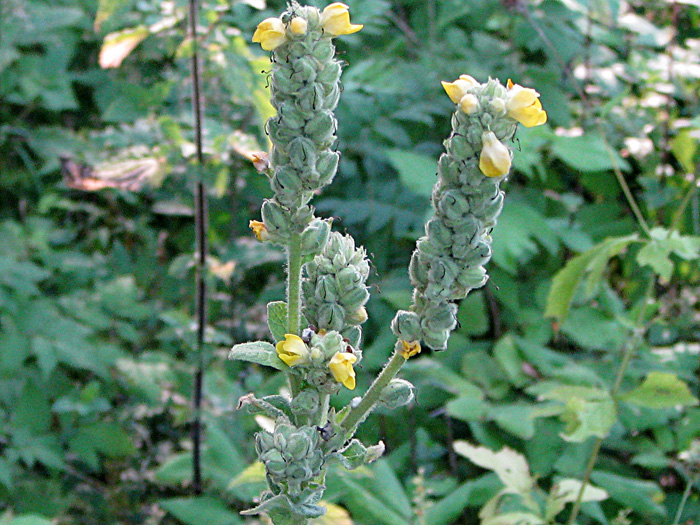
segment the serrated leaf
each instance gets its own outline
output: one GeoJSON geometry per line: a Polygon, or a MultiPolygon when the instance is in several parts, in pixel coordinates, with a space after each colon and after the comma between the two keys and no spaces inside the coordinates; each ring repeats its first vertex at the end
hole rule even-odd
{"type": "Polygon", "coordinates": [[[493,471],[507,488],[519,494],[526,493],[532,489],[533,483],[525,457],[512,449],[505,447],[496,453],[485,447],[476,447],[465,441],[459,440],[454,442],[454,450],[477,465],[493,471]]]}
{"type": "Polygon", "coordinates": [[[638,387],[623,395],[621,399],[629,403],[649,408],[661,409],[666,408],[672,408],[678,406],[694,406],[698,404],[698,400],[691,392],[687,384],[674,374],[665,372],[655,372],[649,373],[642,383],[638,387]]]}
{"type": "Polygon", "coordinates": [[[587,276],[586,292],[590,295],[601,279],[609,260],[623,251],[629,244],[638,240],[637,234],[629,236],[609,238],[587,251],[569,260],[563,269],[559,270],[552,280],[552,284],[548,295],[545,316],[555,318],[561,322],[566,316],[579,283],[587,276]]]}
{"type": "Polygon", "coordinates": [[[228,358],[230,359],[246,361],[274,368],[278,370],[284,370],[288,368],[279,358],[274,346],[270,343],[262,341],[258,341],[235,345],[229,353],[228,358]]]}
{"type": "Polygon", "coordinates": [[[268,327],[275,341],[280,341],[285,339],[285,334],[287,331],[287,302],[279,301],[267,303],[267,317],[268,327]]]}

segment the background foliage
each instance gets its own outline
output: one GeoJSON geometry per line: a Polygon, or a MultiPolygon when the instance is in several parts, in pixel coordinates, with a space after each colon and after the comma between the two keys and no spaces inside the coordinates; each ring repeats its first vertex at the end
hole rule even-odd
{"type": "MultiPolygon", "coordinates": [[[[362,431],[368,443],[384,438],[389,453],[371,469],[329,476],[330,523],[405,524],[479,523],[478,510],[503,487],[497,474],[470,461],[466,441],[498,451],[505,445],[518,452],[537,483],[530,491],[503,502],[499,513],[522,512],[523,497],[529,497],[545,523],[565,522],[567,512],[546,516],[547,497],[564,477],[581,479],[596,438],[606,436],[591,480],[610,497],[584,503],[579,523],[697,523],[700,519],[697,453],[682,455],[700,435],[698,370],[700,366],[698,144],[700,137],[700,5],[697,1],[526,0],[347,0],[362,31],[339,43],[345,67],[338,131],[342,162],[336,184],[316,200],[317,209],[366,246],[377,271],[357,392],[363,392],[392,349],[389,319],[410,301],[406,265],[428,212],[430,191],[452,107],[439,84],[466,72],[482,81],[491,76],[537,88],[550,118],[548,126],[520,131],[506,205],[495,233],[490,283],[460,304],[459,327],[445,353],[423,355],[406,365],[404,375],[418,386],[418,403],[392,413],[376,413],[362,431]],[[617,390],[613,388],[623,354],[635,351],[617,390]],[[624,195],[627,185],[639,209],[624,195]]],[[[259,423],[235,410],[237,399],[246,392],[275,393],[284,385],[280,375],[224,360],[231,343],[266,337],[264,303],[283,296],[282,254],[252,240],[246,225],[270,191],[247,158],[251,151],[265,149],[264,120],[273,112],[266,100],[267,55],[248,42],[257,22],[284,10],[282,1],[202,1],[206,166],[195,170],[189,75],[192,44],[185,37],[186,3],[182,0],[4,0],[0,5],[0,486],[0,523],[244,523],[237,511],[249,506],[262,485],[250,439],[259,423]],[[192,186],[202,176],[210,190],[210,316],[205,383],[205,495],[191,496],[190,398],[194,363],[192,186]],[[94,166],[134,183],[88,193],[62,180],[60,156],[94,166]]]]}

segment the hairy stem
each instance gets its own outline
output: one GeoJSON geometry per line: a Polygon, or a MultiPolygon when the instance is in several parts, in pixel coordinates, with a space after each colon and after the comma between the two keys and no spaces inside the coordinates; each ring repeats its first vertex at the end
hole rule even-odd
{"type": "MultiPolygon", "coordinates": [[[[622,384],[624,376],[642,334],[641,328],[644,322],[648,303],[651,298],[656,278],[655,274],[652,274],[648,283],[637,318],[635,321],[634,330],[632,336],[628,341],[623,353],[623,357],[616,376],[614,384],[610,392],[611,397],[615,400],[622,384]]],[[[574,525],[580,509],[585,488],[590,483],[590,479],[603,443],[604,438],[597,438],[585,471],[581,486],[567,523],[569,525],[574,525]]]]}
{"type": "MultiPolygon", "coordinates": [[[[300,234],[294,234],[290,240],[287,250],[287,329],[287,333],[296,335],[300,335],[301,290],[301,273],[302,265],[301,238],[300,234]]],[[[294,374],[288,374],[292,398],[295,397],[301,389],[301,383],[299,377],[294,374]]]]}
{"type": "Polygon", "coordinates": [[[407,359],[402,356],[400,352],[395,352],[384,368],[374,381],[357,406],[351,409],[351,410],[342,422],[342,426],[347,432],[349,437],[353,434],[356,427],[361,422],[377,403],[382,391],[396,375],[407,359]]]}

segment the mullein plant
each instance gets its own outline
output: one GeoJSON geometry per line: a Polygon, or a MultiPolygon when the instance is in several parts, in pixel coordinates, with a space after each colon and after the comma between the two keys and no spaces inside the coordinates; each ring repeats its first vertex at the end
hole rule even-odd
{"type": "Polygon", "coordinates": [[[258,505],[242,514],[266,514],[277,524],[304,524],[326,512],[321,502],[327,465],[335,462],[350,470],[371,462],[383,455],[384,443],[368,446],[353,438],[358,426],[377,405],[395,409],[414,399],[414,388],[409,382],[395,377],[404,362],[421,351],[421,344],[436,350],[443,350],[456,323],[456,301],[487,282],[484,266],[491,257],[491,234],[505,197],[498,185],[510,172],[512,153],[508,145],[519,122],[531,128],[547,121],[536,91],[509,83],[505,87],[495,79],[481,84],[467,74],[442,86],[457,107],[452,119],[452,135],[445,141],[446,151],[439,159],[438,178],[432,197],[434,212],[413,254],[409,271],[414,290],[412,308],[397,313],[391,325],[397,340],[392,357],[366,393],[338,411],[330,405],[330,397],[342,388],[356,389],[355,368],[361,361],[362,324],[367,320],[369,262],[364,249],[356,246],[352,237],[331,231],[331,221],[315,217],[310,201],[313,195],[334,179],[340,154],[334,151],[336,120],[333,113],[340,95],[341,63],[335,59],[334,37],[358,32],[363,26],[351,23],[347,5],[333,2],[322,11],[293,2],[279,18],[269,18],[260,23],[252,39],[272,54],[271,95],[277,114],[266,123],[272,147],[269,159],[259,159],[256,166],[268,176],[274,196],[262,203],[262,221],[249,221],[258,241],[281,245],[287,250],[287,300],[268,304],[268,324],[276,345],[262,341],[235,345],[228,357],[265,365],[285,372],[289,380],[289,393],[258,398],[252,393],[241,398],[238,406],[274,419],[274,430],[257,432],[255,439],[256,451],[265,468],[268,490],[262,494],[258,505]]]}

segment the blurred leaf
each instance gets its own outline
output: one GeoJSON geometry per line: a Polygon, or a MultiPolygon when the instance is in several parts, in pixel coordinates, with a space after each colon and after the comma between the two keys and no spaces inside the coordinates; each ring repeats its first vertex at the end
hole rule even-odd
{"type": "Polygon", "coordinates": [[[200,525],[205,522],[208,525],[229,525],[243,523],[242,519],[236,514],[230,511],[227,505],[215,498],[208,496],[201,496],[197,497],[177,498],[159,501],[159,505],[165,510],[183,522],[188,525],[200,525]]]}
{"type": "Polygon", "coordinates": [[[573,168],[585,172],[596,172],[610,170],[617,166],[623,171],[629,171],[630,165],[607,145],[605,140],[599,135],[593,133],[576,137],[558,136],[553,137],[552,152],[560,159],[573,168]]]}
{"type": "Polygon", "coordinates": [[[417,195],[429,199],[432,193],[432,189],[437,180],[437,160],[424,155],[402,150],[387,150],[385,153],[398,173],[404,185],[417,195]]]}
{"type": "Polygon", "coordinates": [[[638,240],[637,234],[624,237],[607,239],[586,252],[569,260],[564,268],[558,271],[554,276],[547,300],[547,305],[544,316],[556,318],[560,322],[566,317],[577,287],[582,280],[586,279],[586,292],[589,296],[600,281],[610,259],[623,251],[630,244],[638,240]]]}
{"type": "Polygon", "coordinates": [[[669,231],[663,228],[657,227],[652,229],[651,234],[651,240],[647,241],[637,254],[637,262],[642,266],[651,266],[656,273],[666,280],[670,280],[674,267],[674,265],[669,256],[673,252],[683,259],[690,260],[697,259],[700,255],[700,237],[683,236],[679,235],[677,231],[669,231]]]}
{"type": "Polygon", "coordinates": [[[103,69],[112,68],[118,68],[126,57],[132,52],[134,48],[146,38],[150,34],[149,29],[145,26],[140,26],[135,28],[131,28],[108,34],[105,38],[99,56],[99,64],[103,69]]]}
{"type": "Polygon", "coordinates": [[[641,385],[619,397],[620,399],[633,404],[649,408],[670,408],[678,406],[694,406],[699,403],[698,399],[692,394],[687,384],[672,373],[653,371],[648,374],[641,385]]]}
{"type": "Polygon", "coordinates": [[[663,522],[666,516],[666,510],[662,503],[664,499],[664,494],[657,484],[649,481],[640,480],[622,476],[608,472],[594,471],[591,477],[594,483],[607,492],[612,499],[616,500],[625,506],[656,522],[663,522]]]}
{"type": "Polygon", "coordinates": [[[459,305],[457,317],[460,332],[470,336],[476,336],[483,335],[489,330],[489,321],[486,309],[484,293],[480,291],[476,291],[469,294],[459,305]]]}
{"type": "Polygon", "coordinates": [[[532,489],[534,482],[530,475],[529,469],[525,457],[508,447],[503,447],[497,454],[485,447],[476,447],[465,441],[459,440],[454,442],[454,450],[480,467],[491,470],[497,475],[506,488],[517,493],[527,493],[532,489]]]}

